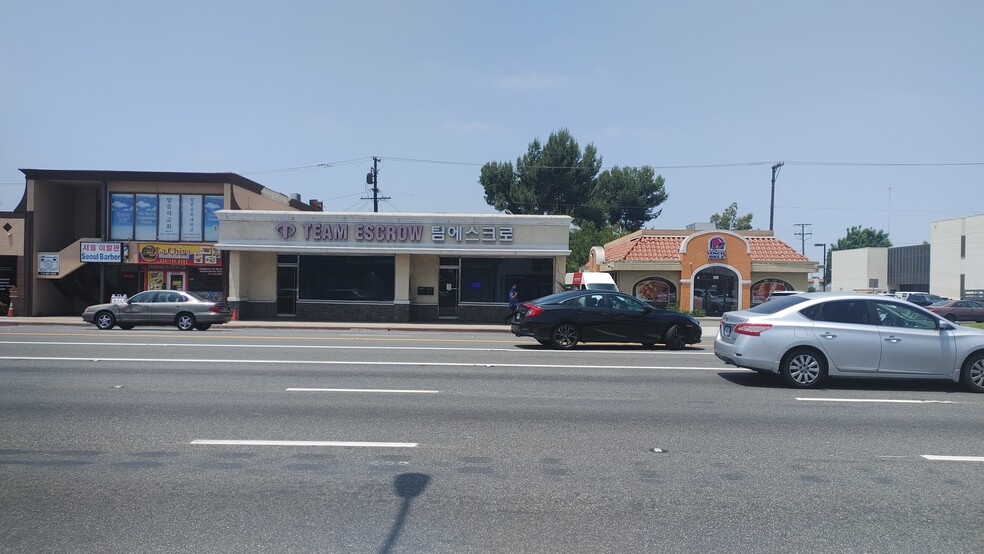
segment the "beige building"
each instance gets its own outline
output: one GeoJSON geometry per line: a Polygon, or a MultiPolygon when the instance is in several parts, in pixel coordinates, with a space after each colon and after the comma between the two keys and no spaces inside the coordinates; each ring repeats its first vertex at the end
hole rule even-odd
{"type": "Polygon", "coordinates": [[[191,291],[224,301],[227,289],[226,256],[214,247],[218,239],[217,210],[271,210],[320,211],[320,206],[304,204],[234,173],[198,173],[54,170],[22,169],[26,179],[24,196],[15,211],[0,213],[0,228],[6,232],[6,240],[0,240],[0,304],[11,298],[15,315],[79,315],[87,305],[109,301],[114,294],[132,295],[144,289],[167,288],[191,291]]]}
{"type": "Polygon", "coordinates": [[[404,321],[450,319],[473,321],[501,321],[509,311],[507,294],[510,287],[517,284],[521,301],[560,291],[568,251],[570,217],[487,214],[304,213],[277,211],[223,211],[218,212],[220,237],[217,247],[229,257],[229,300],[245,318],[295,317],[304,319],[366,321],[404,321]]]}

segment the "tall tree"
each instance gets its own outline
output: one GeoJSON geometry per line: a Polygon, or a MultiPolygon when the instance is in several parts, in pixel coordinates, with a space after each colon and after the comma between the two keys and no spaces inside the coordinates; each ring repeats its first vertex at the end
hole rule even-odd
{"type": "Polygon", "coordinates": [[[601,246],[623,235],[624,231],[620,227],[607,225],[601,228],[590,222],[585,222],[580,226],[571,230],[569,242],[571,253],[567,258],[566,272],[576,272],[588,261],[590,249],[594,246],[601,246]]]}
{"type": "Polygon", "coordinates": [[[829,283],[832,269],[832,253],[836,250],[847,250],[860,248],[877,247],[891,247],[892,245],[888,234],[882,230],[877,230],[871,227],[863,228],[860,226],[852,226],[846,230],[846,235],[833,244],[828,251],[825,267],[824,275],[825,283],[829,283]]]}
{"type": "Polygon", "coordinates": [[[710,216],[710,221],[716,224],[717,229],[732,230],[748,230],[752,228],[751,223],[753,217],[753,213],[748,213],[742,216],[738,217],[738,205],[735,201],[721,213],[710,216]]]}
{"type": "Polygon", "coordinates": [[[630,231],[636,230],[661,213],[655,209],[668,198],[664,181],[651,167],[631,168],[614,168],[599,174],[603,160],[592,143],[582,150],[567,128],[551,134],[544,145],[536,138],[529,144],[528,151],[513,164],[509,162],[489,162],[482,167],[479,181],[484,189],[486,202],[497,209],[519,214],[554,214],[572,216],[577,224],[592,222],[596,227],[617,226],[630,231]]]}

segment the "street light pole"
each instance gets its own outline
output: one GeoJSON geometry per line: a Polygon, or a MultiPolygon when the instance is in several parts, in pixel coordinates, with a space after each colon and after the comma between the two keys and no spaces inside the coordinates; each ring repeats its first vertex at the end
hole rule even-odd
{"type": "Polygon", "coordinates": [[[821,266],[824,269],[820,272],[821,276],[822,291],[826,292],[827,281],[826,277],[827,263],[827,247],[826,243],[815,243],[814,246],[823,248],[823,262],[821,266]]]}

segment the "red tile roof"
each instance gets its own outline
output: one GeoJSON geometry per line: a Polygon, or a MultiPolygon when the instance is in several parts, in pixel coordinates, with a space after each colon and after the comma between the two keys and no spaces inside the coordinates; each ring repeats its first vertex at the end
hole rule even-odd
{"type": "MultiPolygon", "coordinates": [[[[680,247],[689,234],[682,234],[678,236],[637,234],[613,241],[605,245],[605,262],[622,261],[663,261],[680,259],[680,247]]],[[[753,261],[775,261],[810,262],[807,257],[797,252],[789,245],[774,237],[746,236],[751,246],[751,257],[753,261]]]]}

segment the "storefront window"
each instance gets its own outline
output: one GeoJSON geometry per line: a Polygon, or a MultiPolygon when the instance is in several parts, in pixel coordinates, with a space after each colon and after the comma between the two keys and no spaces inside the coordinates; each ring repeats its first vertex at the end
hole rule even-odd
{"type": "Polygon", "coordinates": [[[652,305],[664,308],[669,304],[677,304],[677,293],[676,286],[668,280],[657,277],[651,277],[638,282],[633,289],[633,295],[647,302],[652,305]]]}
{"type": "Polygon", "coordinates": [[[111,197],[111,223],[110,236],[111,240],[149,240],[196,242],[206,241],[213,242],[218,240],[218,220],[215,212],[224,208],[224,197],[219,195],[138,194],[122,193],[113,193],[111,197]]]}
{"type": "Polygon", "coordinates": [[[766,301],[774,291],[780,291],[795,290],[793,286],[787,282],[779,279],[763,279],[753,284],[751,288],[751,307],[766,301]]]}
{"type": "Polygon", "coordinates": [[[303,300],[389,301],[394,301],[395,277],[395,258],[391,256],[299,256],[298,273],[298,299],[303,300]]]}
{"type": "Polygon", "coordinates": [[[461,258],[461,291],[460,298],[462,302],[508,303],[508,290],[513,284],[517,285],[519,301],[526,301],[553,293],[554,289],[553,276],[553,260],[549,258],[461,258]]]}

